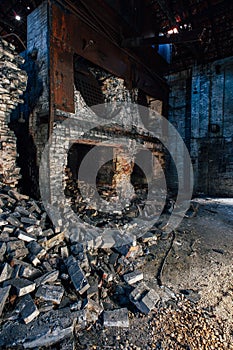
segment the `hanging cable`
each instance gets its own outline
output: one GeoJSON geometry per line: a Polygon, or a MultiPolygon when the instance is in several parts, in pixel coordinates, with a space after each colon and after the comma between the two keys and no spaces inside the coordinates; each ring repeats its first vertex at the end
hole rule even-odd
{"type": "Polygon", "coordinates": [[[19,41],[26,51],[26,49],[27,49],[24,43],[17,34],[13,33],[10,33],[5,35],[0,37],[3,38],[3,39],[8,37],[11,36],[15,36],[19,41]]]}

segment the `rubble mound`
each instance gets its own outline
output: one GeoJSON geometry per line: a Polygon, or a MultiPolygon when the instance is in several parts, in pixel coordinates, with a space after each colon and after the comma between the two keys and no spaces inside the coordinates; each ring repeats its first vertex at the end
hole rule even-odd
{"type": "MultiPolygon", "coordinates": [[[[0,184],[0,336],[0,349],[30,349],[47,348],[74,349],[77,344],[77,349],[102,349],[106,346],[105,335],[114,343],[112,349],[124,349],[128,341],[120,330],[128,329],[136,343],[145,342],[151,348],[161,348],[161,341],[168,346],[176,346],[179,350],[189,344],[205,349],[205,339],[199,339],[201,325],[196,335],[190,336],[190,329],[200,322],[206,329],[206,344],[210,345],[214,340],[218,349],[225,349],[228,343],[222,332],[222,324],[217,327],[211,324],[211,314],[198,308],[199,294],[192,290],[183,290],[178,294],[161,284],[161,275],[154,276],[153,284],[144,274],[146,266],[151,259],[149,251],[160,239],[167,239],[162,231],[155,227],[140,238],[128,245],[118,246],[111,245],[95,249],[91,246],[70,240],[66,232],[54,227],[44,209],[43,204],[13,190],[8,186],[0,184]],[[143,334],[149,329],[153,337],[148,340],[148,334],[143,334]],[[74,341],[74,336],[79,339],[74,341]]],[[[126,349],[137,349],[130,346],[126,349]]]]}
{"type": "Polygon", "coordinates": [[[1,332],[0,346],[32,348],[39,346],[48,346],[72,335],[74,328],[84,328],[92,324],[99,323],[106,327],[129,327],[129,312],[148,314],[153,309],[160,298],[158,292],[148,286],[143,280],[142,266],[147,263],[147,248],[149,244],[155,243],[162,233],[158,228],[136,241],[122,246],[106,245],[98,249],[70,240],[65,231],[54,228],[44,209],[43,204],[17,192],[8,186],[1,184],[0,189],[0,231],[0,298],[1,332]]]}
{"type": "Polygon", "coordinates": [[[0,168],[0,181],[2,181],[6,184],[12,187],[16,187],[20,178],[20,169],[16,164],[16,158],[17,154],[16,145],[16,138],[14,132],[8,127],[10,113],[16,108],[18,104],[25,102],[20,97],[26,88],[27,82],[27,74],[19,68],[25,60],[22,57],[16,54],[14,46],[6,41],[0,39],[0,157],[1,161],[0,168]]]}

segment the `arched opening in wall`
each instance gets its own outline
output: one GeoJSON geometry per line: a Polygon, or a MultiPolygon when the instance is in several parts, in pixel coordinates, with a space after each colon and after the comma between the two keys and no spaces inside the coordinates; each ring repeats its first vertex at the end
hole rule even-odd
{"type": "Polygon", "coordinates": [[[153,163],[153,154],[147,150],[142,150],[137,153],[131,167],[125,173],[125,164],[124,153],[119,152],[118,148],[114,146],[103,146],[93,143],[74,143],[69,151],[67,160],[66,181],[65,193],[66,197],[71,199],[71,207],[83,220],[94,225],[101,226],[107,226],[111,221],[111,225],[123,225],[139,215],[141,210],[143,210],[148,194],[148,182],[152,181],[154,172],[153,163]],[[112,210],[105,212],[99,210],[99,199],[105,201],[107,207],[112,208],[113,203],[119,200],[119,193],[115,186],[116,177],[118,177],[118,183],[126,177],[128,182],[132,185],[133,191],[133,195],[127,205],[124,207],[120,216],[112,210]],[[80,166],[82,169],[83,163],[91,152],[96,152],[94,157],[85,172],[80,175],[80,166]],[[92,197],[95,190],[99,197],[92,197]],[[106,159],[106,152],[108,152],[108,156],[106,159]]]}
{"type": "MultiPolygon", "coordinates": [[[[113,157],[117,148],[109,146],[99,146],[94,144],[80,143],[74,143],[71,147],[68,153],[67,164],[67,175],[69,179],[67,182],[66,195],[72,195],[72,191],[80,184],[85,183],[85,186],[96,186],[98,192],[102,197],[102,192],[109,196],[115,196],[116,194],[113,184],[113,177],[115,173],[117,159],[113,157]],[[91,160],[90,168],[80,174],[79,170],[82,162],[88,154],[95,147],[95,153],[91,160]],[[111,158],[110,160],[106,161],[106,150],[111,158]],[[96,173],[96,177],[93,177],[93,169],[97,169],[96,173]]],[[[153,177],[153,155],[148,151],[143,150],[137,153],[133,166],[132,172],[130,176],[130,180],[135,190],[142,189],[142,188],[147,190],[148,186],[148,181],[152,181],[153,177]]]]}
{"type": "Polygon", "coordinates": [[[93,181],[93,177],[91,173],[93,169],[98,169],[97,175],[95,180],[97,185],[107,184],[108,185],[112,185],[113,167],[113,159],[112,159],[106,163],[104,160],[106,147],[111,154],[113,158],[113,148],[109,146],[99,146],[94,144],[80,143],[74,143],[70,149],[68,153],[68,167],[72,175],[73,180],[85,181],[91,185],[96,185],[93,181]],[[94,156],[97,156],[91,158],[92,161],[92,169],[89,169],[90,172],[85,172],[85,175],[79,173],[80,167],[84,159],[88,154],[94,147],[96,147],[94,156]],[[95,164],[93,164],[94,160],[95,164]]]}
{"type": "Polygon", "coordinates": [[[72,174],[72,178],[75,180],[78,180],[78,174],[80,166],[82,161],[86,155],[94,146],[95,145],[91,145],[85,144],[76,143],[74,144],[73,144],[68,153],[68,167],[70,170],[72,174]]]}
{"type": "Polygon", "coordinates": [[[135,162],[134,166],[133,171],[131,175],[131,182],[134,187],[135,188],[144,187],[148,188],[146,176],[144,172],[140,166],[138,166],[135,162]]]}
{"type": "Polygon", "coordinates": [[[75,199],[78,195],[81,201],[82,194],[86,193],[87,197],[93,193],[93,189],[96,189],[100,196],[109,197],[113,196],[112,181],[114,172],[113,155],[113,147],[109,146],[98,146],[97,144],[79,143],[74,143],[69,150],[67,160],[65,196],[75,199]],[[106,161],[106,153],[111,160],[106,161]],[[88,158],[91,154],[90,164],[88,158]],[[88,163],[85,165],[85,160],[88,163]],[[91,152],[93,149],[94,153],[91,152]]]}

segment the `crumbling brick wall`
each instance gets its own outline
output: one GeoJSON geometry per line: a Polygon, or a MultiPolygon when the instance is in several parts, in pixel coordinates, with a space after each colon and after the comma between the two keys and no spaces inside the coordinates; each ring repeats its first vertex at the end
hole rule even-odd
{"type": "MultiPolygon", "coordinates": [[[[33,51],[37,50],[36,63],[38,67],[38,78],[42,84],[43,88],[36,105],[29,118],[29,130],[36,148],[37,167],[40,165],[41,156],[48,137],[48,127],[50,111],[49,110],[49,86],[48,82],[49,72],[49,53],[47,4],[44,2],[35,10],[28,17],[27,53],[30,55],[33,51]]],[[[68,138],[72,136],[73,141],[80,138],[83,133],[82,124],[86,122],[87,128],[89,124],[93,126],[93,121],[98,128],[99,124],[98,117],[94,118],[92,113],[88,112],[90,105],[87,104],[78,86],[74,86],[75,113],[70,113],[56,109],[55,114],[54,130],[59,131],[59,138],[56,139],[54,152],[57,156],[53,165],[54,172],[53,181],[55,184],[59,181],[60,169],[64,170],[67,165],[67,158],[65,162],[62,155],[65,146],[69,143],[68,138]],[[62,122],[68,118],[74,118],[81,121],[78,128],[75,133],[71,131],[72,135],[67,135],[67,130],[65,130],[62,122]],[[84,118],[83,110],[87,112],[84,118]]],[[[98,80],[102,89],[103,102],[137,102],[138,94],[138,89],[133,89],[130,91],[125,87],[124,80],[116,77],[96,66],[90,64],[87,71],[92,74],[94,79],[98,80]]],[[[128,116],[122,115],[121,125],[122,129],[132,134],[133,138],[135,133],[135,128],[138,128],[137,132],[147,135],[147,131],[143,126],[140,119],[140,114],[135,103],[135,113],[128,112],[128,116]]],[[[107,136],[114,139],[114,132],[102,134],[98,131],[93,133],[87,137],[88,141],[91,138],[105,141],[107,136]]],[[[150,149],[156,153],[153,154],[161,153],[162,160],[162,154],[161,145],[154,145],[154,149],[150,144],[150,149]]],[[[55,201],[59,200],[59,196],[54,189],[55,197],[55,201]]],[[[76,62],[74,54],[74,67],[76,62]]]]}
{"type": "Polygon", "coordinates": [[[20,69],[20,66],[23,62],[23,58],[16,54],[14,46],[4,40],[0,40],[0,75],[1,79],[0,88],[0,181],[12,187],[16,187],[20,178],[20,169],[17,165],[16,160],[17,156],[16,139],[14,132],[8,126],[10,114],[16,107],[19,103],[23,103],[20,97],[25,89],[27,82],[27,76],[25,72],[20,69]]]}

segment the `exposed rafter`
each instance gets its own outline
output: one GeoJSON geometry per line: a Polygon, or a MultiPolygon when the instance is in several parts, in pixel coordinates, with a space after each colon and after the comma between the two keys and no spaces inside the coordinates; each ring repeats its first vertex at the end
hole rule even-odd
{"type": "MultiPolygon", "coordinates": [[[[157,44],[171,42],[174,48],[171,69],[180,69],[191,64],[196,60],[204,62],[233,55],[233,38],[231,34],[233,26],[233,2],[228,0],[135,0],[130,2],[103,0],[57,0],[63,4],[68,3],[75,10],[80,13],[81,17],[98,30],[105,33],[106,36],[120,46],[123,40],[123,46],[136,50],[137,54],[153,63],[153,53],[149,45],[151,40],[143,40],[144,37],[155,36],[161,31],[165,36],[158,38],[157,44]],[[206,29],[206,33],[208,37],[204,44],[198,41],[192,41],[192,34],[185,34],[184,25],[189,25],[195,31],[206,29]],[[167,39],[167,32],[175,27],[179,29],[179,36],[175,37],[171,36],[167,39]],[[135,17],[141,20],[134,22],[135,17]],[[138,37],[143,39],[137,43],[138,37]],[[130,25],[130,17],[132,21],[130,25]],[[190,35],[191,39],[187,39],[190,35]]],[[[23,51],[26,44],[26,29],[27,15],[37,7],[44,0],[0,0],[0,35],[3,36],[12,32],[19,36],[24,45],[13,36],[6,38],[15,45],[18,52],[23,51]],[[15,14],[19,14],[21,18],[20,22],[16,20],[15,14]]],[[[54,0],[46,0],[53,2],[54,0]]]]}

